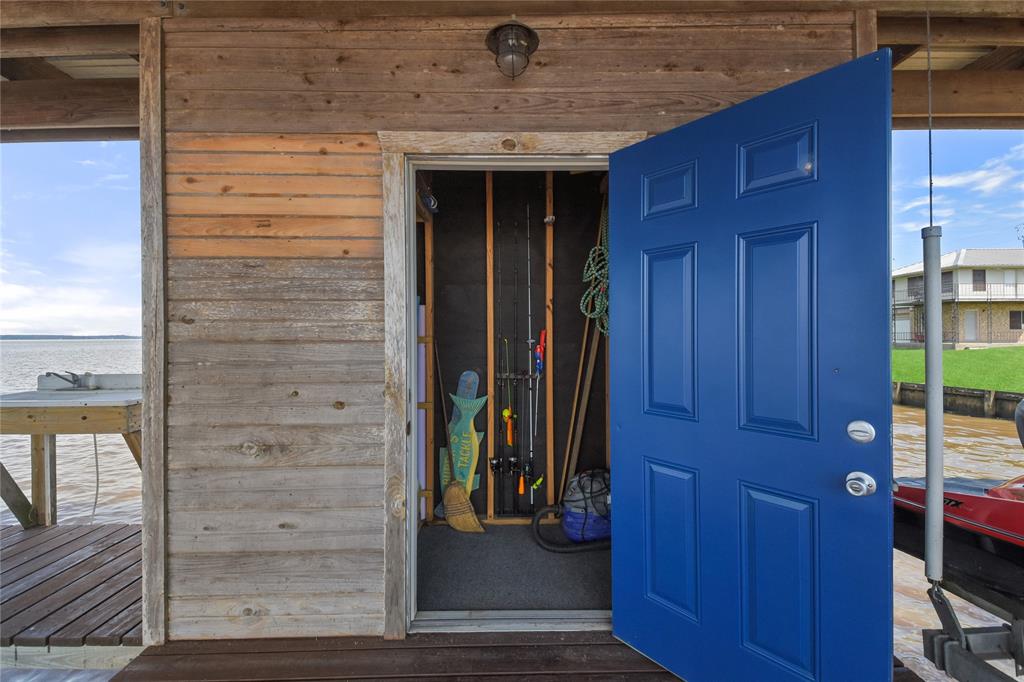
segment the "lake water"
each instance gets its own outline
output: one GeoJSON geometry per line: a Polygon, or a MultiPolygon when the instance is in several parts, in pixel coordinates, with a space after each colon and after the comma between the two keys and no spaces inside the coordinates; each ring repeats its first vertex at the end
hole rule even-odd
{"type": "MultiPolygon", "coordinates": [[[[98,435],[99,471],[99,495],[94,518],[92,514],[96,485],[96,472],[92,435],[58,436],[58,518],[60,523],[141,523],[141,475],[135,462],[120,435],[98,435]]],[[[104,373],[136,373],[141,371],[141,342],[137,340],[57,340],[49,341],[4,341],[0,346],[0,391],[5,392],[34,388],[37,376],[48,371],[64,371],[104,373]]],[[[946,414],[946,470],[948,475],[1007,479],[1024,473],[1024,454],[1011,421],[972,418],[946,414]]],[[[926,680],[948,680],[921,656],[920,628],[937,626],[937,620],[925,594],[922,561],[894,551],[895,611],[895,654],[926,680]]],[[[894,406],[894,474],[899,477],[924,475],[924,411],[902,406],[894,406]]],[[[24,491],[30,490],[29,440],[27,436],[1,436],[0,457],[24,491]]],[[[964,624],[970,626],[994,622],[986,613],[957,601],[964,624]]],[[[0,510],[0,525],[16,523],[6,507],[0,510]]]]}
{"type": "MultiPolygon", "coordinates": [[[[99,494],[94,520],[91,514],[97,487],[93,435],[57,435],[58,523],[141,523],[141,473],[122,437],[117,434],[98,434],[96,438],[99,466],[99,494]]],[[[35,388],[37,376],[48,371],[62,371],[104,373],[141,373],[141,340],[84,340],[33,340],[0,342],[0,390],[4,393],[35,388]]],[[[30,436],[0,435],[0,458],[27,496],[31,489],[30,436]]],[[[0,524],[7,525],[17,523],[5,505],[0,505],[0,524]]]]}

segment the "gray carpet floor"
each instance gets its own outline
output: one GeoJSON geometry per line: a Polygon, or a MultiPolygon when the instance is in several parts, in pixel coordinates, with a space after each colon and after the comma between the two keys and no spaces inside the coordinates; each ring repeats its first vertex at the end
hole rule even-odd
{"type": "MultiPolygon", "coordinates": [[[[460,533],[446,526],[422,526],[418,535],[417,597],[419,610],[494,610],[551,609],[564,610],[593,609],[606,610],[611,608],[611,578],[610,551],[598,551],[575,554],[558,554],[545,551],[536,545],[529,526],[488,526],[483,534],[460,533]]],[[[545,537],[560,541],[565,541],[558,526],[544,526],[545,537]]]]}

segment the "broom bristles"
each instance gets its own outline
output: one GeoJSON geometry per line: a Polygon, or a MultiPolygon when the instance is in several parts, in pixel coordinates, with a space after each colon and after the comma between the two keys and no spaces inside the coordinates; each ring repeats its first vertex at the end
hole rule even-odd
{"type": "Polygon", "coordinates": [[[452,528],[461,532],[471,532],[482,533],[484,530],[477,517],[465,488],[462,484],[454,480],[446,488],[443,495],[445,517],[452,528]]]}

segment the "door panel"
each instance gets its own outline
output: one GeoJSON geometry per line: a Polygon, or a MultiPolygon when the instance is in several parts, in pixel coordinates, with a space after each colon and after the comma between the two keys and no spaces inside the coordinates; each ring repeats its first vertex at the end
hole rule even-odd
{"type": "Polygon", "coordinates": [[[616,636],[691,682],[703,680],[882,680],[891,676],[891,399],[889,353],[889,184],[890,56],[885,50],[767,94],[615,153],[610,161],[611,393],[613,491],[613,626],[616,636]],[[858,469],[879,481],[878,493],[855,498],[845,491],[845,476],[858,469]],[[868,445],[855,442],[846,434],[847,423],[862,419],[873,423],[878,437],[868,445]]]}

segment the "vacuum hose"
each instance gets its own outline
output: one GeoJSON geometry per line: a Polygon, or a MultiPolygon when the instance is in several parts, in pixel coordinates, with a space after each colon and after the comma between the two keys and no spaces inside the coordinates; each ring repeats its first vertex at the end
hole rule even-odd
{"type": "Polygon", "coordinates": [[[543,537],[541,531],[541,520],[548,514],[552,514],[557,518],[562,517],[562,506],[543,506],[534,514],[531,525],[534,538],[537,544],[547,551],[558,553],[576,553],[607,550],[611,548],[611,540],[603,540],[584,543],[564,543],[554,542],[543,537]]]}

